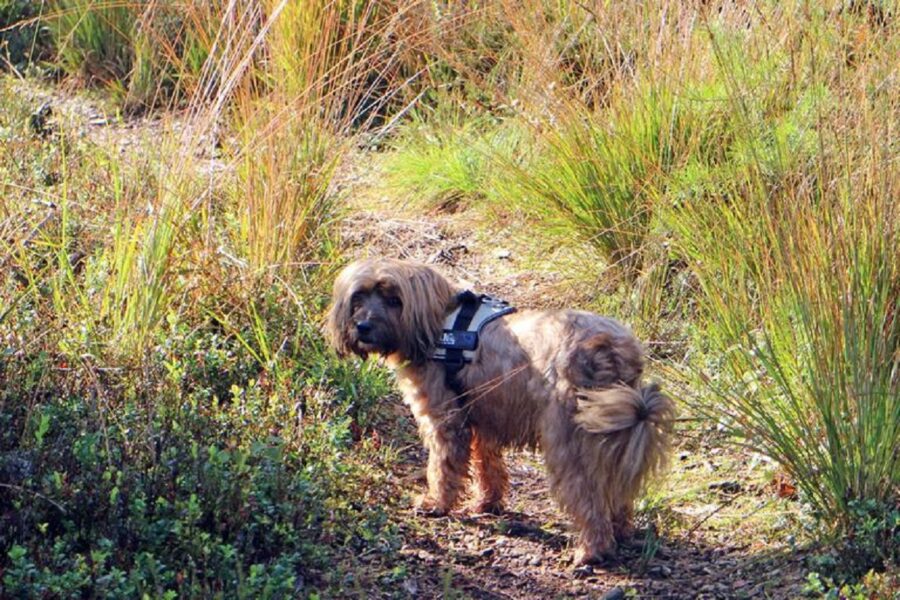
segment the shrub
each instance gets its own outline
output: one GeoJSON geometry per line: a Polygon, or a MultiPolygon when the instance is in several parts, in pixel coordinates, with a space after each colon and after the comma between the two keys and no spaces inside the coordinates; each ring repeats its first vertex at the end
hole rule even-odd
{"type": "Polygon", "coordinates": [[[46,57],[49,43],[47,29],[40,20],[43,7],[29,0],[0,0],[0,55],[4,57],[3,64],[4,68],[9,65],[21,70],[28,64],[46,57]]]}
{"type": "MultiPolygon", "coordinates": [[[[352,445],[350,425],[366,427],[367,403],[384,391],[384,383],[359,387],[357,395],[324,395],[309,388],[309,373],[296,367],[286,370],[284,381],[298,382],[287,389],[263,383],[259,367],[233,358],[242,354],[235,338],[218,342],[211,333],[179,327],[170,333],[147,372],[168,373],[150,386],[106,379],[111,389],[125,387],[124,395],[108,395],[99,402],[78,394],[72,381],[60,380],[66,389],[57,389],[46,377],[31,392],[48,397],[27,407],[18,404],[27,386],[11,386],[0,399],[0,410],[7,418],[0,441],[0,472],[5,483],[0,492],[3,519],[0,542],[6,565],[0,592],[13,596],[82,594],[107,597],[231,595],[285,597],[319,586],[334,538],[352,547],[378,536],[387,539],[383,515],[347,502],[348,489],[367,476],[342,458],[352,445]],[[216,388],[230,385],[229,396],[217,397],[216,388]],[[219,355],[226,361],[217,368],[210,368],[219,355]]],[[[326,377],[315,382],[326,390],[336,385],[334,367],[317,367],[326,377]]],[[[328,361],[312,347],[293,364],[328,361]]],[[[5,366],[9,377],[30,365],[17,362],[5,366]]]]}

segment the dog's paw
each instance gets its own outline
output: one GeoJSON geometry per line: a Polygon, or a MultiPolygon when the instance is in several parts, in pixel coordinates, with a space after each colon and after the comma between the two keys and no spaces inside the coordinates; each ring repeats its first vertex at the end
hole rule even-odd
{"type": "Polygon", "coordinates": [[[625,525],[617,525],[614,529],[614,537],[619,544],[623,543],[627,545],[634,541],[635,529],[630,523],[625,525]]]}
{"type": "Polygon", "coordinates": [[[422,495],[415,501],[415,513],[427,517],[440,517],[445,516],[450,512],[448,507],[444,506],[427,496],[422,495]]]}
{"type": "Polygon", "coordinates": [[[615,559],[616,553],[614,548],[602,550],[600,550],[582,546],[576,549],[573,560],[576,570],[585,567],[596,565],[600,565],[615,559]]]}
{"type": "Polygon", "coordinates": [[[502,501],[488,501],[484,500],[475,502],[468,507],[468,512],[473,515],[487,514],[494,515],[501,515],[504,511],[504,506],[502,501]]]}

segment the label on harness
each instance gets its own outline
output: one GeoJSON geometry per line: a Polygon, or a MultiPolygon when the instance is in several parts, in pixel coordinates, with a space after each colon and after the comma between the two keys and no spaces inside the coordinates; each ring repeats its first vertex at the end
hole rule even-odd
{"type": "Polygon", "coordinates": [[[477,348],[478,340],[477,332],[471,331],[456,331],[444,330],[440,339],[437,344],[439,347],[447,349],[474,350],[477,348]]]}

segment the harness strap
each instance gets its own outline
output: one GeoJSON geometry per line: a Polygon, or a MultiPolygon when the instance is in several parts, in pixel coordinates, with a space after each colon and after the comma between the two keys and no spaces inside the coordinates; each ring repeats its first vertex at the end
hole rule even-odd
{"type": "MultiPolygon", "coordinates": [[[[446,349],[445,368],[445,384],[458,395],[458,401],[461,407],[465,400],[466,391],[458,378],[458,374],[463,368],[465,361],[462,348],[454,347],[446,349]]],[[[467,289],[456,296],[460,305],[460,309],[453,324],[453,329],[459,331],[466,331],[470,324],[480,305],[480,297],[467,289]]]]}

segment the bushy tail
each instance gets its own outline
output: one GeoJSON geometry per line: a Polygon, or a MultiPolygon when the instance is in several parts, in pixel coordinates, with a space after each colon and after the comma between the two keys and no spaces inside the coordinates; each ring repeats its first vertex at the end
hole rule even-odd
{"type": "Polygon", "coordinates": [[[597,457],[605,482],[606,492],[634,498],[651,475],[657,473],[665,464],[674,414],[674,403],[660,391],[659,385],[654,383],[638,389],[625,385],[619,385],[599,390],[584,390],[579,393],[577,409],[574,418],[576,425],[586,432],[597,435],[597,457]]]}

